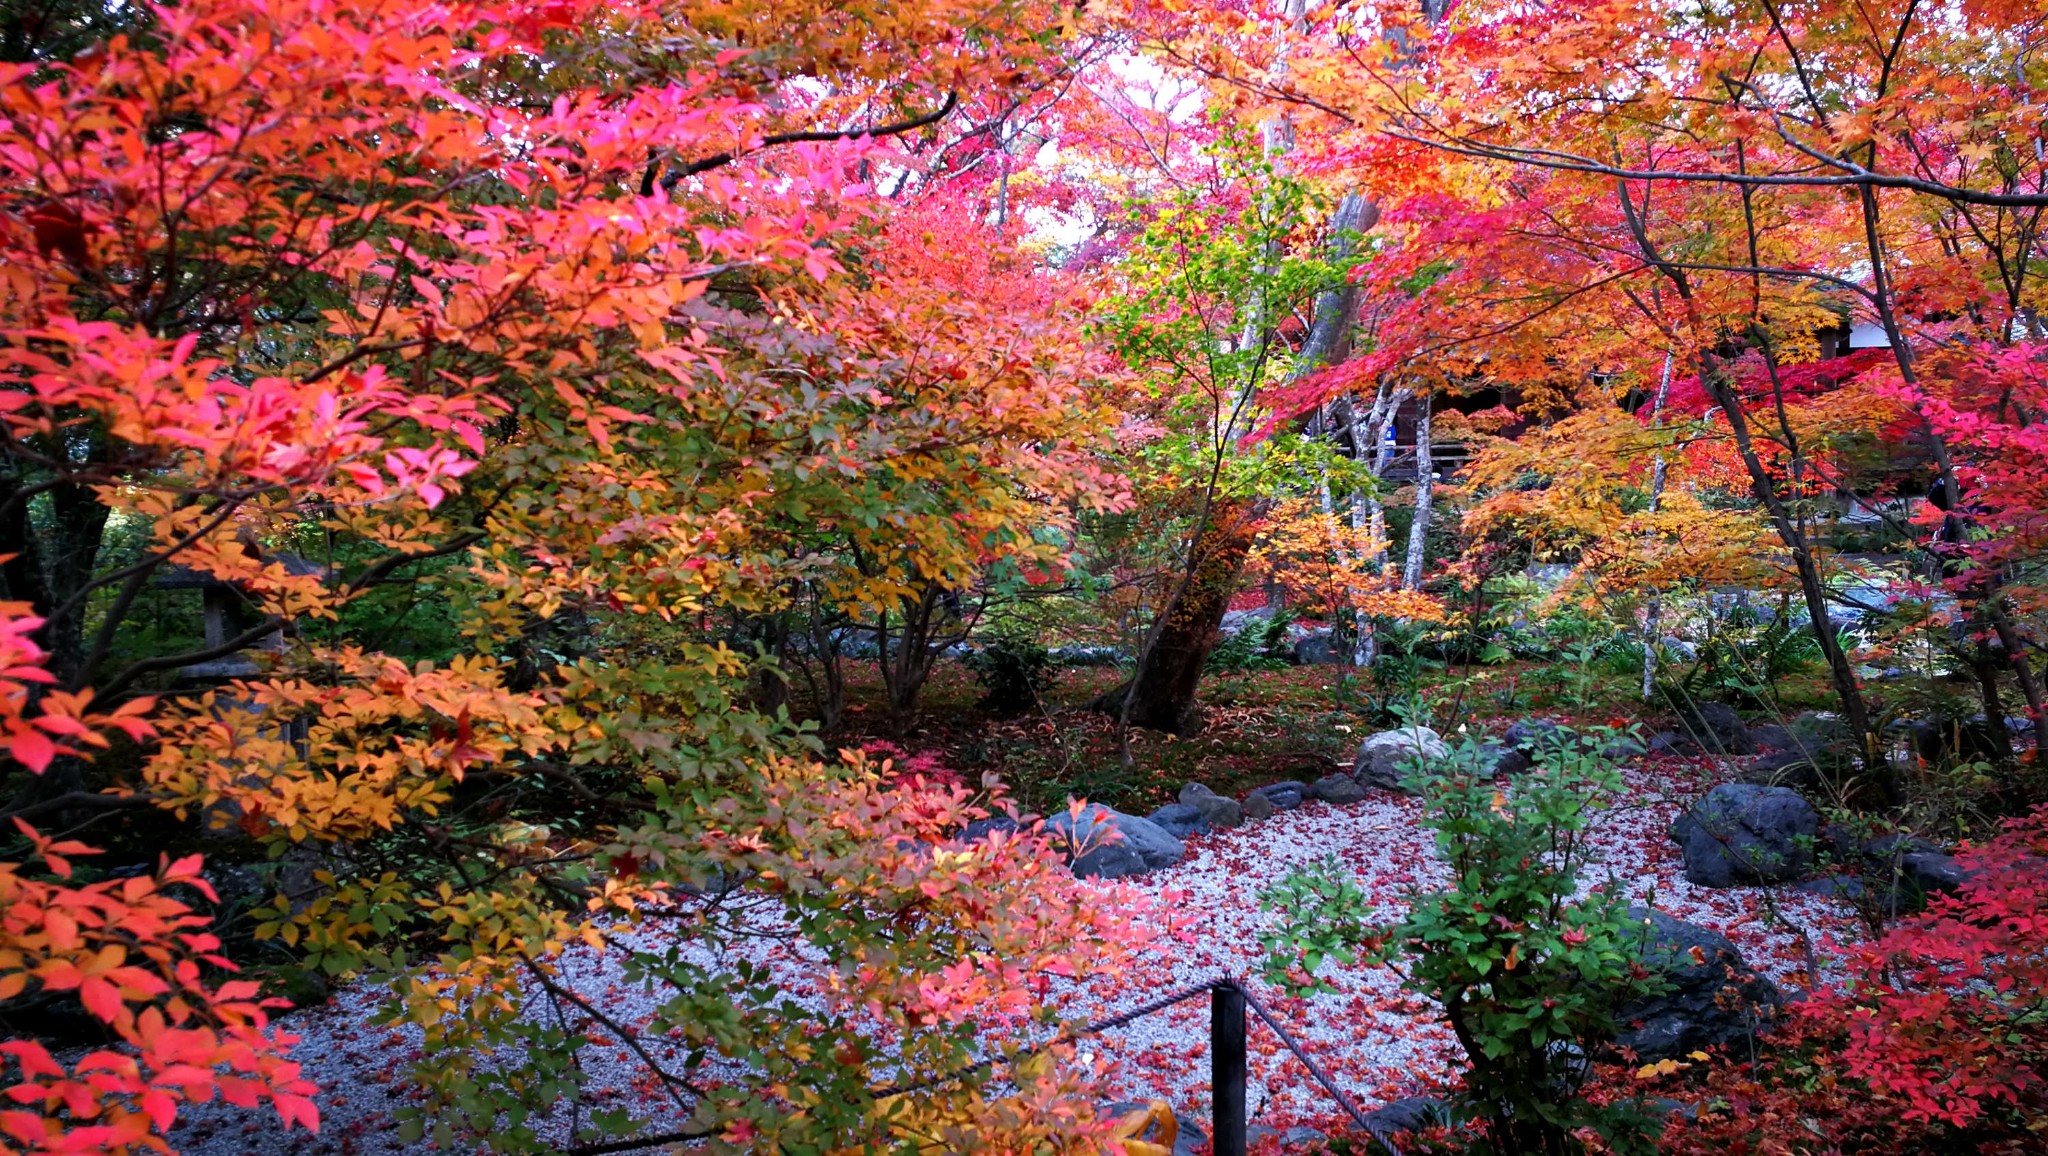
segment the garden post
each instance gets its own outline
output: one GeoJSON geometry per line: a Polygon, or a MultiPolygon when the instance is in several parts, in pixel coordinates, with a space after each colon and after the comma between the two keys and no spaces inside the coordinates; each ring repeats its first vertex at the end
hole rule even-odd
{"type": "Polygon", "coordinates": [[[1213,1120],[1212,1150],[1215,1156],[1244,1156],[1246,1149],[1246,1004],[1244,992],[1234,981],[1223,980],[1212,989],[1210,1039],[1212,1064],[1213,1120]]]}

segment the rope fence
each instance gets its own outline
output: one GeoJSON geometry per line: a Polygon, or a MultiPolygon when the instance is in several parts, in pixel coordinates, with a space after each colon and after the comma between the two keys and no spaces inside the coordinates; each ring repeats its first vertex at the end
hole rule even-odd
{"type": "MultiPolygon", "coordinates": [[[[1392,1130],[1365,1113],[1237,976],[1228,974],[1181,988],[1147,1002],[1005,1055],[989,1057],[960,1069],[903,1085],[885,1085],[870,1092],[877,1099],[927,1090],[973,1076],[992,1067],[1110,1031],[1205,994],[1211,998],[1210,1046],[1212,1073],[1212,1151],[1215,1156],[1245,1156],[1248,1126],[1246,1103],[1248,1068],[1246,1041],[1248,1007],[1302,1064],[1316,1083],[1335,1100],[1354,1123],[1392,1156],[1402,1155],[1390,1137],[1392,1130]]],[[[563,1156],[606,1156],[706,1138],[709,1134],[696,1129],[565,1148],[563,1156]]]]}

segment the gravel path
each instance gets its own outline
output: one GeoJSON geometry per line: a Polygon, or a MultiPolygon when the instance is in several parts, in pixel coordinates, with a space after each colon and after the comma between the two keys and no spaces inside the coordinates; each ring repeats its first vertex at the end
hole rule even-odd
{"type": "MultiPolygon", "coordinates": [[[[1386,912],[1398,913],[1407,888],[1430,882],[1438,868],[1418,800],[1377,795],[1342,808],[1317,802],[1237,830],[1193,839],[1180,865],[1129,881],[1177,907],[1184,921],[1166,948],[1120,980],[1068,992],[1067,1010],[1096,1020],[1142,1003],[1174,988],[1258,967],[1259,892],[1299,866],[1335,855],[1386,912]]],[[[399,1142],[390,1113],[406,1103],[403,1069],[418,1053],[418,1032],[367,1025],[375,993],[351,989],[319,1008],[290,1016],[286,1026],[303,1037],[294,1054],[319,1086],[323,1128],[318,1138],[281,1133],[272,1120],[249,1112],[197,1109],[173,1140],[194,1156],[350,1155],[426,1150],[399,1142]]],[[[1854,934],[1848,911],[1832,900],[1783,889],[1705,889],[1689,885],[1665,829],[1695,782],[1682,768],[1628,771],[1630,804],[1597,817],[1595,879],[1615,878],[1631,898],[1729,935],[1752,965],[1782,981],[1804,971],[1807,956],[1788,920],[1819,939],[1854,934]]],[[[1301,1002],[1260,988],[1262,999],[1365,1108],[1408,1094],[1449,1072],[1460,1052],[1448,1029],[1432,1021],[1430,1005],[1400,992],[1398,978],[1384,968],[1331,976],[1339,990],[1301,1002]]],[[[1105,1068],[1110,1089],[1135,1100],[1163,1096],[1187,1117],[1208,1117],[1207,1001],[1198,998],[1098,1037],[1081,1054],[1105,1068]]],[[[1270,1032],[1253,1021],[1249,1097],[1254,1122],[1279,1127],[1330,1123],[1339,1110],[1270,1032]]],[[[566,978],[610,1014],[631,1022],[653,1008],[654,998],[625,984],[612,958],[578,949],[564,961],[566,978]]],[[[634,1065],[623,1050],[600,1046],[587,1053],[601,1105],[645,1108],[659,1093],[633,1082],[634,1065]]],[[[776,944],[760,955],[790,973],[790,995],[811,997],[809,954],[776,944]]]]}

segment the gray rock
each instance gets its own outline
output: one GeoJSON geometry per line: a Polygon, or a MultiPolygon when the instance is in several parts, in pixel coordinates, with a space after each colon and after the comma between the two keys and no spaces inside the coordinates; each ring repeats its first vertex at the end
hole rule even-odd
{"type": "Polygon", "coordinates": [[[344,879],[356,869],[353,860],[344,852],[335,848],[323,848],[310,843],[293,844],[276,862],[272,885],[287,897],[293,914],[302,914],[317,899],[332,890],[322,876],[331,875],[337,879],[344,879]]]}
{"type": "Polygon", "coordinates": [[[1489,744],[1490,772],[1497,777],[1510,777],[1530,771],[1546,747],[1558,741],[1561,727],[1551,720],[1537,719],[1516,722],[1507,729],[1499,743],[1489,744]]]}
{"type": "Polygon", "coordinates": [[[1270,609],[1260,607],[1251,609],[1226,611],[1219,622],[1219,633],[1224,636],[1234,635],[1254,624],[1270,620],[1272,613],[1270,609]]]}
{"type": "Polygon", "coordinates": [[[1261,821],[1272,818],[1276,811],[1275,805],[1269,797],[1253,791],[1245,796],[1241,804],[1242,815],[1246,820],[1261,821]]]}
{"type": "Polygon", "coordinates": [[[1650,1062],[1748,1038],[1774,1018],[1784,999],[1775,986],[1746,965],[1732,943],[1719,933],[1637,905],[1628,909],[1628,917],[1643,929],[1637,956],[1645,967],[1665,978],[1668,990],[1618,1009],[1615,1020],[1621,1029],[1614,1043],[1633,1050],[1640,1062],[1650,1062]]]}
{"type": "Polygon", "coordinates": [[[1807,746],[1833,746],[1851,742],[1852,736],[1850,729],[1840,715],[1830,711],[1805,711],[1795,716],[1787,726],[1795,743],[1807,746]]]}
{"type": "Polygon", "coordinates": [[[1857,848],[1859,856],[1872,866],[1887,866],[1893,861],[1908,855],[1929,854],[1938,854],[1942,851],[1938,846],[1922,838],[1904,833],[1896,833],[1872,838],[1861,843],[1857,848]]]}
{"type": "Polygon", "coordinates": [[[1255,788],[1251,795],[1263,797],[1277,810],[1281,811],[1299,808],[1306,801],[1307,789],[1304,784],[1293,781],[1282,781],[1255,788]]]}
{"type": "Polygon", "coordinates": [[[1930,762],[1941,762],[1951,760],[2002,759],[2008,754],[1997,741],[1995,732],[1983,715],[1967,719],[1924,719],[1912,723],[1910,731],[1915,750],[1924,759],[1930,762]]]}
{"type": "Polygon", "coordinates": [[[1351,776],[1343,773],[1333,773],[1322,778],[1310,786],[1308,793],[1311,797],[1330,803],[1341,805],[1362,801],[1369,792],[1351,776]]]}
{"type": "Polygon", "coordinates": [[[1788,787],[1801,790],[1814,790],[1820,785],[1819,773],[1812,758],[1801,750],[1780,748],[1766,751],[1753,760],[1741,773],[1740,780],[1745,783],[1788,787]]]}
{"type": "Polygon", "coordinates": [[[1688,737],[1673,731],[1660,731],[1651,738],[1647,747],[1648,753],[1681,757],[1691,757],[1701,753],[1699,746],[1688,737]]]}
{"type": "Polygon", "coordinates": [[[1621,761],[1639,758],[1648,752],[1646,744],[1634,738],[1624,736],[1614,740],[1602,748],[1603,755],[1610,759],[1621,761]]]}
{"type": "Polygon", "coordinates": [[[1826,824],[1819,833],[1819,845],[1831,858],[1838,862],[1851,863],[1859,861],[1858,836],[1846,826],[1838,822],[1826,824]]]}
{"type": "MultiPolygon", "coordinates": [[[[1174,1156],[1193,1156],[1199,1150],[1206,1150],[1208,1145],[1207,1133],[1202,1123],[1178,1112],[1174,1113],[1177,1130],[1173,1152],[1174,1156]]],[[[1108,1119],[1116,1119],[1135,1111],[1149,1110],[1150,1102],[1126,1101],[1105,1106],[1103,1113],[1108,1119]]],[[[1135,1139],[1156,1141],[1160,1138],[1157,1125],[1151,1125],[1135,1139]]]]}
{"type": "Polygon", "coordinates": [[[1667,658],[1679,662],[1692,662],[1697,656],[1697,648],[1691,643],[1675,636],[1666,636],[1660,640],[1660,644],[1667,658]]]}
{"type": "Polygon", "coordinates": [[[1953,856],[1934,851],[1907,853],[1899,859],[1899,873],[1903,882],[1909,885],[1921,895],[1957,892],[1970,875],[1953,856]]]}
{"type": "Polygon", "coordinates": [[[1750,727],[1750,734],[1753,745],[1761,752],[1787,751],[1797,749],[1797,744],[1792,733],[1788,727],[1774,723],[1750,727]]]}
{"type": "Polygon", "coordinates": [[[997,815],[987,818],[971,821],[962,828],[959,837],[962,841],[978,841],[997,831],[1014,832],[1019,828],[1016,820],[1006,815],[997,815]]]}
{"type": "Polygon", "coordinates": [[[1930,893],[1954,891],[1968,875],[1956,860],[1933,843],[1908,833],[1893,833],[1863,840],[1835,824],[1822,832],[1822,839],[1838,861],[1862,870],[1862,881],[1853,892],[1845,892],[1841,897],[1859,902],[1867,889],[1884,887],[1888,910],[1906,913],[1920,908],[1930,893]]]}
{"type": "Polygon", "coordinates": [[[1304,1126],[1296,1126],[1282,1131],[1269,1126],[1253,1124],[1246,1128],[1247,1148],[1256,1149],[1261,1142],[1268,1138],[1276,1138],[1281,1151],[1288,1152],[1298,1151],[1327,1140],[1327,1136],[1318,1130],[1304,1126]]]}
{"type": "Polygon", "coordinates": [[[1509,747],[1528,753],[1535,753],[1545,744],[1554,743],[1559,740],[1561,728],[1558,723],[1544,718],[1517,722],[1509,727],[1503,736],[1503,742],[1509,747]]]}
{"type": "Polygon", "coordinates": [[[1679,712],[1679,729],[1704,753],[1724,755],[1754,754],[1756,749],[1746,726],[1733,708],[1719,703],[1695,703],[1687,703],[1679,712]]]}
{"type": "Polygon", "coordinates": [[[1785,788],[1736,783],[1717,786],[1672,824],[1671,835],[1682,847],[1688,880],[1700,886],[1726,887],[1749,883],[1785,882],[1803,877],[1810,867],[1819,820],[1811,805],[1795,792],[1785,788]]]}
{"type": "Polygon", "coordinates": [[[213,887],[216,897],[212,904],[218,911],[225,912],[249,907],[274,898],[274,893],[256,873],[243,866],[222,862],[207,863],[202,875],[213,887]]]}
{"type": "Polygon", "coordinates": [[[1440,759],[1448,755],[1448,750],[1438,733],[1429,727],[1417,726],[1372,734],[1361,743],[1352,770],[1354,778],[1368,788],[1404,792],[1400,782],[1410,774],[1417,758],[1426,761],[1440,759]]]}
{"type": "Polygon", "coordinates": [[[1656,1115],[1668,1118],[1676,1116],[1689,1120],[1696,1120],[1699,1110],[1697,1105],[1666,1097],[1655,1097],[1637,1101],[1646,1110],[1656,1115]]]}
{"type": "Polygon", "coordinates": [[[1484,746],[1489,773],[1495,777],[1511,777],[1528,772],[1534,765],[1530,757],[1522,751],[1490,742],[1484,746]]]}
{"type": "Polygon", "coordinates": [[[1429,1096],[1412,1096],[1390,1102],[1365,1114],[1365,1118],[1376,1134],[1392,1134],[1417,1131],[1447,1122],[1447,1106],[1441,1099],[1429,1096]]]}
{"type": "Polygon", "coordinates": [[[1329,631],[1315,631],[1296,641],[1293,647],[1294,661],[1299,665],[1344,665],[1350,656],[1341,652],[1329,631]]]}
{"type": "Polygon", "coordinates": [[[1126,659],[1125,652],[1113,647],[1076,645],[1058,647],[1049,652],[1051,657],[1059,665],[1088,667],[1114,665],[1126,659]]]}
{"type": "Polygon", "coordinates": [[[1236,800],[1218,796],[1202,783],[1188,782],[1179,792],[1178,801],[1182,804],[1194,807],[1201,812],[1204,820],[1210,830],[1223,830],[1240,826],[1244,820],[1244,810],[1236,800]]]}
{"type": "Polygon", "coordinates": [[[1075,855],[1071,865],[1074,875],[1084,877],[1121,878],[1176,864],[1185,854],[1182,843],[1147,819],[1124,814],[1098,804],[1088,804],[1077,820],[1064,810],[1047,822],[1046,829],[1056,842],[1065,843],[1075,855]]]}
{"type": "Polygon", "coordinates": [[[1207,833],[1210,829],[1205,813],[1198,807],[1185,803],[1173,803],[1160,808],[1146,817],[1173,838],[1184,840],[1194,835],[1207,833]]]}
{"type": "Polygon", "coordinates": [[[1803,881],[1793,884],[1793,889],[1804,893],[1839,899],[1845,902],[1854,903],[1861,901],[1869,891],[1861,877],[1845,875],[1830,875],[1803,881]]]}

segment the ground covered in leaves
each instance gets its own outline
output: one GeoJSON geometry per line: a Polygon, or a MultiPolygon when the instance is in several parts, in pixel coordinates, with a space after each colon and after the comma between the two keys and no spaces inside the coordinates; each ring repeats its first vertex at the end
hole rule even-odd
{"type": "MultiPolygon", "coordinates": [[[[1121,768],[1107,720],[1058,707],[1108,684],[1109,670],[1067,670],[1042,712],[1014,720],[987,720],[971,708],[976,689],[964,672],[943,669],[931,691],[925,725],[908,734],[850,740],[895,754],[902,764],[937,774],[1001,772],[1026,803],[1044,810],[1075,794],[1143,813],[1194,779],[1227,794],[1279,779],[1309,779],[1325,773],[1374,728],[1369,701],[1335,668],[1305,667],[1218,676],[1207,685],[1208,724],[1198,738],[1137,735],[1132,770],[1121,768]]],[[[1180,864],[1130,881],[1155,901],[1165,935],[1160,950],[1122,978],[1068,991],[1064,1008],[1078,1018],[1103,1019],[1184,985],[1258,970],[1259,893],[1297,867],[1334,857],[1390,918],[1400,912],[1410,889],[1430,883],[1435,860],[1417,799],[1376,794],[1348,807],[1316,802],[1236,830],[1195,837],[1180,864]]],[[[1814,962],[1825,968],[1830,938],[1855,935],[1852,914],[1834,901],[1781,888],[1705,889],[1686,883],[1668,822],[1712,780],[1712,761],[1657,758],[1630,767],[1624,798],[1594,824],[1599,854],[1590,882],[1614,882],[1631,897],[1727,934],[1753,964],[1790,989],[1806,985],[1814,962]]],[[[345,988],[326,1005],[289,1017],[309,1076],[321,1085],[322,1133],[309,1142],[221,1112],[195,1112],[180,1136],[187,1151],[212,1156],[293,1152],[346,1154],[405,1151],[393,1114],[409,1102],[403,1071],[420,1054],[418,1031],[370,1026],[374,992],[345,988]]],[[[1325,969],[1337,990],[1300,1001],[1248,983],[1364,1108],[1415,1093],[1452,1073],[1458,1046],[1427,1005],[1401,991],[1399,977],[1387,968],[1325,969]]],[[[1168,1099],[1185,1117],[1208,1117],[1207,1000],[1197,998],[1096,1038],[1080,1050],[1119,1097],[1168,1099]]],[[[1253,1024],[1250,1104],[1257,1124],[1335,1127],[1338,1109],[1269,1030],[1253,1024]]],[[[628,984],[612,961],[577,947],[565,962],[568,980],[625,1023],[645,1022],[656,1000],[628,984]]],[[[635,1083],[638,1062],[621,1047],[597,1051],[617,1066],[593,1079],[611,1106],[672,1118],[678,1111],[651,1082],[635,1083]]],[[[796,1000],[816,1000],[821,962],[782,942],[764,939],[746,953],[786,974],[785,989],[796,1000]]],[[[1497,732],[1519,716],[1486,715],[1484,690],[1462,718],[1437,716],[1439,725],[1497,732]]],[[[852,727],[872,705],[856,701],[852,727]]]]}

